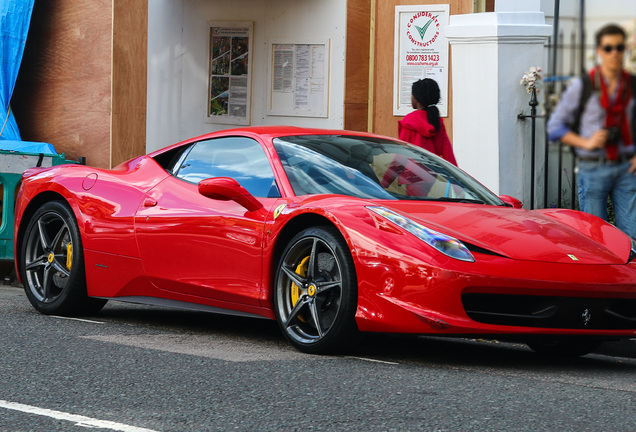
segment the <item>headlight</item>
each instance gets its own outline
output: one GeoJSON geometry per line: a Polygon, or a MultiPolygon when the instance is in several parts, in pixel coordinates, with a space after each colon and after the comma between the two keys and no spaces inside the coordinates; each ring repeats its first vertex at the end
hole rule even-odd
{"type": "Polygon", "coordinates": [[[440,252],[448,256],[461,261],[474,262],[475,260],[471,253],[461,241],[426,227],[384,207],[368,206],[367,208],[377,214],[412,234],[440,252]]]}

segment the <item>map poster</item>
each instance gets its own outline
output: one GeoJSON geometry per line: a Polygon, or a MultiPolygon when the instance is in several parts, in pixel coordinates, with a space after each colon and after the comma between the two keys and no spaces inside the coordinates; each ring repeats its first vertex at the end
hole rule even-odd
{"type": "Polygon", "coordinates": [[[441,116],[446,117],[448,113],[448,78],[449,54],[448,43],[443,30],[449,21],[449,4],[442,5],[395,6],[395,49],[393,115],[398,116],[403,116],[413,111],[411,100],[411,88],[413,83],[419,79],[428,78],[434,79],[439,84],[441,95],[441,100],[438,106],[441,116]]]}
{"type": "Polygon", "coordinates": [[[245,125],[250,125],[251,99],[252,35],[252,22],[210,22],[209,53],[210,51],[207,115],[207,122],[214,123],[245,125]]]}

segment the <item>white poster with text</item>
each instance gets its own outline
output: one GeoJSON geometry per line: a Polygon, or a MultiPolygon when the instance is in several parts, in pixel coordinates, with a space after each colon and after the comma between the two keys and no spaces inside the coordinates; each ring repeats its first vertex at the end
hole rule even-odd
{"type": "Polygon", "coordinates": [[[303,43],[299,41],[272,41],[271,46],[270,101],[268,115],[300,116],[309,117],[328,117],[329,44],[329,40],[310,43],[303,43]]]}
{"type": "Polygon", "coordinates": [[[393,112],[394,116],[403,116],[413,111],[411,103],[411,88],[413,83],[419,79],[428,78],[434,79],[439,84],[441,95],[441,100],[438,106],[441,116],[446,117],[448,113],[448,100],[449,52],[448,43],[443,32],[444,27],[448,25],[449,19],[449,4],[443,5],[395,6],[395,52],[393,112]]]}

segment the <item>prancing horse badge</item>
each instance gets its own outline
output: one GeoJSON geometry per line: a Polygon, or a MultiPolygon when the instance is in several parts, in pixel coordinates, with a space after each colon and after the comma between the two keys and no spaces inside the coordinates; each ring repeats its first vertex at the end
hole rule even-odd
{"type": "Polygon", "coordinates": [[[587,326],[591,319],[591,314],[589,310],[590,309],[585,309],[581,316],[582,317],[584,326],[587,326]]]}

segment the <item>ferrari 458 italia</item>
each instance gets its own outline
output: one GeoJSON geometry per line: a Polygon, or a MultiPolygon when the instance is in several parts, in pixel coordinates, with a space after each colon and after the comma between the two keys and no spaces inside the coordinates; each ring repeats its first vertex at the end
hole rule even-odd
{"type": "Polygon", "coordinates": [[[484,337],[517,340],[544,354],[582,355],[595,349],[603,340],[636,337],[636,242],[618,229],[595,216],[567,209],[525,210],[515,198],[498,197],[464,172],[423,149],[386,137],[364,133],[285,127],[256,127],[222,131],[190,139],[129,161],[109,170],[79,165],[29,169],[24,173],[15,212],[15,253],[17,270],[31,304],[43,314],[84,315],[97,313],[109,299],[275,319],[288,340],[300,350],[313,353],[333,352],[346,346],[358,332],[484,337]]]}

